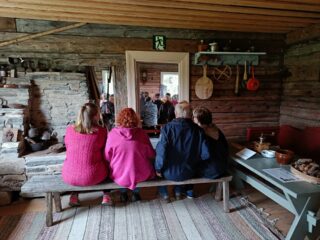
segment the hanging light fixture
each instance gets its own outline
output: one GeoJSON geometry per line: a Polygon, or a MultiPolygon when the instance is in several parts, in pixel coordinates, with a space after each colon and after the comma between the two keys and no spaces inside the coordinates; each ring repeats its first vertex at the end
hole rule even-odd
{"type": "Polygon", "coordinates": [[[144,71],[142,71],[141,78],[142,83],[146,83],[147,81],[147,73],[144,69],[144,71]]]}

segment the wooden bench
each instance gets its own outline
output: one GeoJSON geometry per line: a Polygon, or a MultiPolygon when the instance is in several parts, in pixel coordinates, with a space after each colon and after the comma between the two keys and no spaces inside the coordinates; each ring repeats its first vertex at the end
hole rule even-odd
{"type": "MultiPolygon", "coordinates": [[[[48,175],[44,176],[34,176],[23,185],[21,189],[21,193],[45,193],[46,205],[47,209],[46,216],[46,226],[52,226],[53,222],[53,203],[52,198],[54,199],[56,212],[62,211],[60,194],[64,192],[81,191],[91,191],[113,189],[117,189],[124,188],[112,182],[104,182],[98,185],[82,187],[74,186],[69,185],[63,182],[61,175],[48,175]]],[[[229,183],[232,179],[232,176],[228,176],[217,179],[209,179],[203,178],[191,179],[184,181],[178,182],[160,179],[147,181],[139,183],[136,187],[150,187],[172,185],[199,184],[204,183],[218,183],[216,190],[215,197],[216,200],[221,200],[223,193],[223,203],[225,212],[229,212],[229,183]]]]}

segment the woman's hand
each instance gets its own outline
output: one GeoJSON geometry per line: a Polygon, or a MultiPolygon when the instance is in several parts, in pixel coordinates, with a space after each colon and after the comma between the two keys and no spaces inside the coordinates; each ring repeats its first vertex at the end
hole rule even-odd
{"type": "Polygon", "coordinates": [[[156,172],[156,175],[161,178],[162,176],[162,174],[158,172],[156,172]]]}

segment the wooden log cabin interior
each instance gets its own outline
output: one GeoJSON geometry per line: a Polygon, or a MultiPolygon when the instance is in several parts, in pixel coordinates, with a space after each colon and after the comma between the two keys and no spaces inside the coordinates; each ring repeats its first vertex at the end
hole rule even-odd
{"type": "MultiPolygon", "coordinates": [[[[0,97],[1,101],[0,116],[1,149],[0,164],[0,239],[207,239],[320,239],[320,218],[319,214],[320,182],[320,66],[320,0],[280,0],[276,1],[258,0],[206,0],[154,0],[56,0],[52,1],[34,0],[0,0],[0,97]],[[109,74],[112,84],[110,91],[114,94],[116,112],[127,106],[139,110],[139,95],[141,91],[148,91],[152,97],[156,93],[163,95],[174,87],[160,88],[163,73],[176,73],[179,78],[178,95],[180,100],[187,100],[193,108],[203,106],[211,111],[214,122],[222,130],[230,144],[230,173],[233,177],[230,193],[231,213],[224,213],[220,203],[207,203],[209,184],[195,185],[195,191],[200,196],[191,202],[186,199],[168,204],[158,203],[157,188],[142,188],[142,197],[147,200],[125,206],[103,207],[97,206],[101,193],[83,193],[83,206],[69,209],[52,217],[60,222],[51,227],[45,227],[43,194],[20,194],[21,186],[35,176],[60,175],[66,152],[54,153],[46,149],[28,149],[29,143],[24,139],[35,133],[54,132],[56,143],[62,143],[66,126],[74,121],[81,105],[89,99],[97,100],[106,85],[109,74]],[[305,162],[286,165],[278,164],[275,157],[262,156],[260,152],[276,145],[295,152],[295,159],[313,159],[309,168],[305,162]],[[203,75],[203,66],[212,85],[212,92],[197,92],[197,82],[203,75]],[[254,150],[258,153],[246,160],[234,154],[245,147],[254,150]],[[264,170],[269,168],[287,171],[278,174],[293,174],[282,180],[264,170]],[[89,71],[95,78],[98,91],[93,91],[88,76],[89,71]],[[256,77],[255,85],[251,86],[244,82],[245,72],[248,79],[256,77]],[[244,217],[253,216],[260,219],[259,227],[244,217]],[[185,54],[183,59],[168,54],[185,54]],[[264,143],[260,142],[261,133],[265,135],[264,143]],[[241,210],[239,202],[249,210],[241,210]],[[113,224],[104,224],[108,217],[113,224]],[[236,225],[235,230],[223,230],[236,225]],[[142,222],[142,218],[149,219],[149,223],[142,222]],[[8,132],[12,133],[14,137],[8,138],[8,132]]],[[[62,204],[67,205],[68,193],[62,197],[62,204]]]]}

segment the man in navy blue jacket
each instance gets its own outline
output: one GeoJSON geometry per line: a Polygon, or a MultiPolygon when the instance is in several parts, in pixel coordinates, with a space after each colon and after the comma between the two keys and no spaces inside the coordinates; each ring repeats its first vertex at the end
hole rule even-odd
{"type": "MultiPolygon", "coordinates": [[[[190,106],[186,100],[176,105],[175,110],[176,118],[164,126],[161,130],[160,139],[157,145],[156,150],[155,168],[158,176],[175,181],[183,181],[194,177],[200,161],[209,159],[209,151],[206,143],[204,131],[191,120],[192,113],[190,106]]],[[[159,188],[160,195],[169,202],[169,197],[166,186],[159,188]]],[[[178,186],[175,186],[175,194],[177,199],[181,199],[182,188],[178,186]]],[[[192,186],[186,186],[186,190],[187,197],[193,197],[192,186]]]]}

